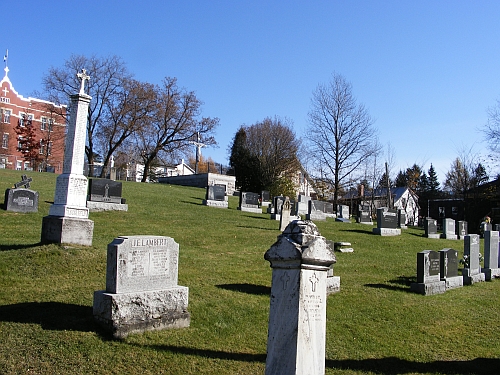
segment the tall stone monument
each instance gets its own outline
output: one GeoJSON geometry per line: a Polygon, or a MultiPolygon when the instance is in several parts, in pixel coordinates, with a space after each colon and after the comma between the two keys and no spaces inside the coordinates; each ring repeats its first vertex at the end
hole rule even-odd
{"type": "Polygon", "coordinates": [[[269,261],[272,268],[272,280],[267,347],[266,369],[265,375],[314,374],[324,374],[325,368],[326,320],[327,284],[327,275],[331,266],[335,261],[335,255],[319,232],[315,224],[309,221],[303,221],[297,220],[290,223],[282,234],[278,236],[277,240],[265,254],[265,259],[269,261]]]}
{"type": "Polygon", "coordinates": [[[485,231],[484,234],[484,268],[482,268],[482,271],[485,275],[485,280],[489,281],[495,278],[500,278],[499,255],[499,231],[485,231]]]}
{"type": "Polygon", "coordinates": [[[485,274],[481,272],[480,260],[479,256],[480,252],[480,236],[476,234],[470,234],[465,236],[464,241],[464,257],[465,263],[464,267],[462,271],[464,285],[469,285],[473,284],[477,282],[481,282],[485,281],[485,274]]]}
{"type": "Polygon", "coordinates": [[[68,127],[66,137],[63,172],[57,179],[54,199],[54,203],[49,210],[49,216],[43,217],[41,239],[42,243],[68,243],[88,246],[92,245],[94,222],[88,219],[89,211],[86,204],[88,180],[83,173],[84,167],[87,115],[91,97],[84,92],[85,81],[90,78],[84,70],[76,75],[81,81],[80,93],[71,95],[70,120],[68,127]]]}

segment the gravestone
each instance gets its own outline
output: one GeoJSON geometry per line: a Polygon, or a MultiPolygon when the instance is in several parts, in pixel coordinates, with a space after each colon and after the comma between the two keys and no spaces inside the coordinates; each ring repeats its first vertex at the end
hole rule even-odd
{"type": "Polygon", "coordinates": [[[440,257],[440,276],[442,281],[445,281],[446,285],[446,289],[452,289],[464,286],[463,285],[463,277],[458,275],[458,251],[450,248],[446,248],[439,251],[440,257]]]}
{"type": "Polygon", "coordinates": [[[285,197],[285,199],[282,205],[281,204],[280,221],[280,231],[283,232],[291,221],[291,208],[290,201],[289,197],[285,197]]]}
{"type": "Polygon", "coordinates": [[[205,200],[203,200],[203,205],[214,207],[223,208],[228,208],[228,200],[226,194],[226,185],[212,185],[207,187],[205,200]]]}
{"type": "Polygon", "coordinates": [[[385,236],[392,236],[401,235],[401,229],[397,228],[398,222],[398,214],[397,210],[386,207],[382,207],[377,209],[377,228],[373,228],[373,233],[378,235],[385,236]]]}
{"type": "Polygon", "coordinates": [[[406,214],[404,210],[398,209],[398,227],[402,229],[407,229],[406,220],[406,214]]]}
{"type": "Polygon", "coordinates": [[[269,318],[266,365],[265,375],[314,374],[324,374],[325,368],[327,277],[330,267],[335,261],[335,256],[313,222],[296,220],[290,223],[277,240],[265,254],[264,258],[269,261],[272,268],[272,279],[269,318]]]}
{"type": "Polygon", "coordinates": [[[92,212],[107,211],[111,210],[120,211],[128,211],[128,206],[125,202],[125,200],[122,196],[122,183],[118,181],[114,181],[110,179],[98,179],[94,178],[89,180],[89,190],[87,198],[87,207],[92,212]]]}
{"type": "Polygon", "coordinates": [[[370,207],[366,205],[359,205],[358,208],[357,222],[363,224],[373,225],[373,223],[370,211],[370,207]]]}
{"type": "Polygon", "coordinates": [[[261,203],[262,207],[266,207],[266,208],[271,204],[270,199],[270,192],[266,190],[263,190],[261,193],[261,203]]]}
{"type": "Polygon", "coordinates": [[[329,217],[334,218],[335,216],[334,207],[333,203],[329,202],[324,202],[324,211],[326,216],[329,217]]]}
{"type": "Polygon", "coordinates": [[[431,295],[444,293],[446,290],[446,285],[445,281],[442,281],[440,277],[440,255],[438,252],[431,250],[424,250],[424,251],[417,253],[417,282],[410,285],[410,290],[417,293],[425,295],[431,295]]]}
{"type": "Polygon", "coordinates": [[[310,199],[308,203],[309,205],[308,210],[308,214],[306,214],[306,220],[321,221],[326,221],[326,216],[324,210],[324,202],[310,199]]]}
{"type": "Polygon", "coordinates": [[[443,220],[443,232],[441,236],[441,238],[453,240],[455,240],[458,238],[455,232],[456,232],[455,227],[455,220],[451,218],[446,218],[444,219],[443,220]]]}
{"type": "Polygon", "coordinates": [[[238,209],[244,212],[262,213],[262,209],[259,205],[259,195],[255,193],[249,192],[240,192],[240,203],[238,209]]]}
{"type": "MultiPolygon", "coordinates": [[[[326,287],[327,295],[328,295],[340,292],[340,276],[335,276],[334,273],[334,264],[332,264],[328,270],[327,275],[326,283],[326,287]]],[[[335,251],[334,247],[335,245],[333,241],[327,240],[326,241],[327,245],[330,247],[330,251],[335,251]]]]}
{"type": "Polygon", "coordinates": [[[187,310],[188,304],[188,288],[177,285],[178,279],[178,266],[179,246],[171,237],[157,236],[123,236],[114,239],[108,246],[107,255],[106,290],[94,291],[93,315],[97,322],[113,334],[114,338],[123,338],[130,334],[163,329],[188,327],[190,323],[190,315],[187,310]]]}
{"type": "Polygon", "coordinates": [[[271,215],[271,219],[274,220],[280,220],[281,210],[282,205],[285,199],[285,197],[281,196],[275,196],[273,200],[273,211],[271,215]]]}
{"type": "Polygon", "coordinates": [[[297,206],[297,210],[296,214],[299,215],[306,215],[308,214],[309,204],[308,202],[312,199],[311,198],[310,196],[300,195],[298,197],[297,206]]]}
{"type": "Polygon", "coordinates": [[[425,237],[429,238],[438,239],[440,238],[440,234],[437,233],[437,220],[430,218],[425,218],[424,223],[424,227],[425,237]]]}
{"type": "Polygon", "coordinates": [[[463,240],[468,233],[468,225],[466,221],[458,221],[457,224],[456,230],[457,238],[461,240],[463,240]]]}
{"type": "Polygon", "coordinates": [[[345,222],[350,223],[350,217],[349,206],[345,205],[338,205],[337,208],[337,216],[336,221],[345,222]]]}
{"type": "Polygon", "coordinates": [[[485,275],[485,280],[490,281],[495,278],[500,278],[499,255],[499,231],[488,231],[484,233],[484,268],[482,268],[482,271],[485,275]]]}
{"type": "Polygon", "coordinates": [[[43,218],[41,239],[41,243],[67,243],[88,246],[92,245],[94,222],[88,219],[89,213],[86,203],[88,182],[83,173],[84,167],[88,108],[92,98],[84,93],[85,81],[90,78],[84,70],[76,75],[81,81],[80,93],[70,96],[71,101],[69,117],[70,121],[67,127],[63,167],[63,173],[57,177],[54,198],[54,204],[50,205],[49,214],[43,218]]]}
{"type": "Polygon", "coordinates": [[[22,174],[22,180],[14,185],[14,189],[6,189],[4,203],[6,211],[25,213],[38,212],[39,192],[29,189],[32,178],[22,174]]]}
{"type": "Polygon", "coordinates": [[[465,236],[464,241],[464,257],[465,263],[464,267],[462,271],[464,285],[470,285],[479,282],[485,281],[485,274],[481,272],[479,253],[480,254],[479,247],[480,249],[480,239],[479,235],[475,234],[470,234],[465,236]]]}

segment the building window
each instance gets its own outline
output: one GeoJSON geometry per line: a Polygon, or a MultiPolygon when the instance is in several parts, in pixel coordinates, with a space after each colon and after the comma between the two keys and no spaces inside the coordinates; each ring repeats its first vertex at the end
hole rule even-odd
{"type": "Polygon", "coordinates": [[[6,168],[7,160],[6,158],[0,158],[0,169],[4,169],[6,168]]]}
{"type": "Polygon", "coordinates": [[[22,170],[22,161],[18,160],[16,162],[16,170],[22,170]]]}
{"type": "Polygon", "coordinates": [[[43,155],[45,150],[45,142],[43,139],[40,141],[40,145],[39,154],[43,155]]]}
{"type": "Polygon", "coordinates": [[[4,133],[2,137],[2,148],[8,148],[8,141],[9,135],[8,133],[4,133]]]}
{"type": "Polygon", "coordinates": [[[51,155],[52,143],[50,140],[47,144],[47,155],[51,155]]]}
{"type": "Polygon", "coordinates": [[[21,151],[22,147],[22,143],[21,143],[23,139],[22,135],[21,137],[20,135],[18,138],[18,146],[17,144],[18,151],[21,151]]]}
{"type": "Polygon", "coordinates": [[[52,132],[53,128],[53,121],[54,123],[53,119],[49,119],[48,124],[48,131],[51,132],[52,132]]]}
{"type": "Polygon", "coordinates": [[[43,117],[41,119],[41,128],[39,129],[43,130],[46,130],[47,128],[47,118],[43,117]]]}
{"type": "Polygon", "coordinates": [[[10,123],[10,119],[11,111],[9,110],[4,110],[3,122],[6,123],[10,123]]]}
{"type": "Polygon", "coordinates": [[[31,165],[30,167],[30,163],[29,161],[25,161],[24,164],[24,170],[32,170],[31,165]]]}

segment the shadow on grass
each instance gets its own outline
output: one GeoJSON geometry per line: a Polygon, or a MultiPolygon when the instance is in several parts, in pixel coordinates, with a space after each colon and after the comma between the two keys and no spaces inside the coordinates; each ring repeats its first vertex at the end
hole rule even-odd
{"type": "Polygon", "coordinates": [[[269,296],[271,292],[271,288],[266,286],[244,283],[242,284],[224,284],[216,285],[216,287],[227,290],[240,292],[249,294],[258,295],[264,295],[269,296]]]}
{"type": "Polygon", "coordinates": [[[365,286],[373,288],[381,288],[385,289],[398,291],[411,292],[409,288],[412,283],[416,282],[416,277],[400,276],[396,279],[388,280],[387,284],[385,283],[368,284],[364,284],[365,286]],[[396,284],[398,285],[391,285],[396,284]]]}
{"type": "Polygon", "coordinates": [[[410,361],[392,357],[377,359],[347,360],[326,360],[326,368],[341,369],[370,372],[377,374],[395,375],[402,374],[414,374],[427,373],[432,374],[437,373],[447,375],[483,375],[498,373],[498,368],[500,365],[500,359],[488,358],[478,358],[468,361],[444,361],[420,362],[410,361]]]}
{"type": "Polygon", "coordinates": [[[31,248],[41,246],[44,244],[40,242],[38,243],[31,244],[17,245],[0,245],[0,251],[18,250],[31,248]]]}
{"type": "Polygon", "coordinates": [[[369,235],[375,235],[373,234],[375,233],[364,230],[358,229],[339,229],[339,231],[341,231],[357,233],[369,235]]]}
{"type": "Polygon", "coordinates": [[[239,225],[237,227],[241,228],[256,229],[263,230],[276,231],[280,229],[278,228],[269,228],[254,226],[247,226],[239,225]]]}
{"type": "Polygon", "coordinates": [[[31,324],[39,324],[43,330],[63,330],[87,332],[95,332],[104,337],[106,336],[100,329],[94,321],[92,307],[56,302],[29,302],[16,304],[0,306],[0,322],[9,322],[31,324]]]}
{"type": "Polygon", "coordinates": [[[193,202],[182,200],[184,201],[180,201],[180,203],[184,203],[194,205],[200,206],[203,205],[202,202],[193,202]]]}
{"type": "MultiPolygon", "coordinates": [[[[445,375],[479,375],[494,374],[500,365],[500,359],[486,358],[478,358],[468,361],[444,361],[422,362],[410,361],[393,357],[389,357],[380,359],[344,360],[326,360],[325,367],[340,370],[349,370],[369,372],[377,374],[386,374],[391,375],[404,374],[427,373],[432,374],[437,373],[445,375]]],[[[267,354],[234,353],[225,351],[205,349],[200,349],[182,346],[162,345],[137,345],[159,351],[166,351],[178,354],[196,356],[205,358],[246,362],[258,362],[265,363],[267,354]]]]}

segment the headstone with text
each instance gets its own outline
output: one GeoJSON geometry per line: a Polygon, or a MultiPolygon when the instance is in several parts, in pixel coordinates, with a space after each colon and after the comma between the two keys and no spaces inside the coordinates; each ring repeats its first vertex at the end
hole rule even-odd
{"type": "Polygon", "coordinates": [[[398,209],[398,227],[402,229],[406,229],[407,228],[406,221],[406,212],[403,210],[402,209],[398,209]]]}
{"type": "Polygon", "coordinates": [[[326,216],[324,208],[324,204],[325,202],[310,199],[308,203],[309,205],[308,210],[308,214],[306,214],[306,218],[307,220],[320,221],[324,221],[326,220],[326,216]]]}
{"type": "Polygon", "coordinates": [[[457,238],[461,240],[463,240],[468,233],[468,225],[467,221],[458,221],[457,223],[456,230],[457,238]]]}
{"type": "Polygon", "coordinates": [[[262,209],[259,204],[259,196],[257,193],[247,192],[240,192],[240,203],[238,209],[244,212],[262,213],[262,209]]]}
{"type": "Polygon", "coordinates": [[[464,241],[464,260],[465,264],[462,272],[464,285],[470,285],[479,282],[485,281],[485,274],[481,272],[480,261],[480,236],[476,234],[470,234],[465,236],[464,241]]]}
{"type": "Polygon", "coordinates": [[[108,179],[100,179],[94,178],[89,180],[89,190],[87,200],[87,206],[91,212],[106,211],[127,211],[128,207],[124,198],[122,198],[122,184],[121,182],[108,179]]]}
{"type": "Polygon", "coordinates": [[[223,208],[228,208],[228,200],[226,194],[226,185],[211,185],[207,187],[206,192],[205,200],[203,200],[203,205],[214,207],[223,208]]]}
{"type": "Polygon", "coordinates": [[[281,211],[282,205],[285,199],[285,197],[283,196],[275,196],[273,199],[273,209],[271,215],[271,219],[274,220],[280,220],[281,211]]]}
{"type": "Polygon", "coordinates": [[[373,233],[383,236],[392,236],[401,235],[401,229],[397,227],[398,225],[398,211],[387,207],[382,207],[377,209],[377,228],[373,228],[373,233]]]}
{"type": "Polygon", "coordinates": [[[325,374],[326,327],[327,275],[330,267],[335,261],[335,256],[313,222],[296,220],[290,223],[277,240],[265,254],[265,259],[270,262],[272,269],[272,277],[265,375],[272,375],[325,374]]]}
{"type": "Polygon", "coordinates": [[[270,199],[270,192],[266,190],[262,190],[264,191],[261,191],[261,203],[262,207],[267,207],[271,204],[270,199]]]}
{"type": "Polygon", "coordinates": [[[297,215],[306,215],[308,214],[309,204],[308,202],[312,199],[311,198],[310,196],[300,195],[298,196],[297,207],[297,215]]]}
{"type": "Polygon", "coordinates": [[[451,218],[446,218],[444,219],[443,220],[443,232],[441,236],[441,238],[455,240],[458,238],[456,234],[455,224],[455,220],[451,218]]]}
{"type": "Polygon", "coordinates": [[[488,231],[484,233],[484,268],[482,268],[482,271],[485,275],[485,280],[489,281],[495,278],[500,278],[499,255],[499,231],[488,231]]]}
{"type": "Polygon", "coordinates": [[[370,207],[367,205],[359,205],[358,208],[357,222],[363,224],[373,225],[373,221],[371,216],[370,207]]]}
{"type": "Polygon", "coordinates": [[[114,338],[123,338],[132,333],[166,329],[188,327],[190,323],[190,315],[187,310],[188,304],[188,287],[178,286],[178,268],[179,246],[171,237],[157,236],[123,236],[114,239],[108,246],[107,255],[106,290],[94,291],[93,315],[96,321],[113,334],[114,338]]]}
{"type": "Polygon", "coordinates": [[[446,290],[446,285],[445,281],[442,281],[440,277],[440,271],[441,267],[440,262],[440,255],[438,252],[431,250],[424,250],[424,251],[417,253],[417,282],[410,285],[410,290],[417,293],[425,295],[431,295],[444,293],[446,290]]]}
{"type": "Polygon", "coordinates": [[[458,251],[450,248],[446,248],[439,251],[440,257],[440,276],[442,281],[445,281],[446,289],[452,289],[464,286],[463,285],[463,277],[458,275],[458,251]]]}
{"type": "Polygon", "coordinates": [[[440,238],[440,234],[437,233],[437,220],[430,218],[425,218],[424,221],[424,229],[425,237],[429,238],[438,239],[440,238]]]}
{"type": "Polygon", "coordinates": [[[5,194],[5,201],[4,199],[5,210],[14,212],[27,213],[38,212],[39,192],[29,189],[32,178],[22,174],[22,180],[14,185],[14,188],[10,189],[6,189],[5,194]]]}
{"type": "Polygon", "coordinates": [[[347,222],[345,223],[350,223],[350,213],[349,206],[345,205],[338,205],[337,208],[337,216],[336,221],[347,222]]]}
{"type": "Polygon", "coordinates": [[[69,117],[70,121],[67,128],[64,154],[63,173],[57,177],[54,198],[54,204],[50,205],[49,214],[43,218],[41,239],[41,243],[67,243],[88,246],[92,245],[94,222],[88,219],[89,211],[86,205],[88,180],[83,174],[84,168],[88,107],[92,98],[84,93],[85,80],[91,79],[84,70],[76,75],[81,81],[80,93],[70,96],[71,101],[69,117]]]}

